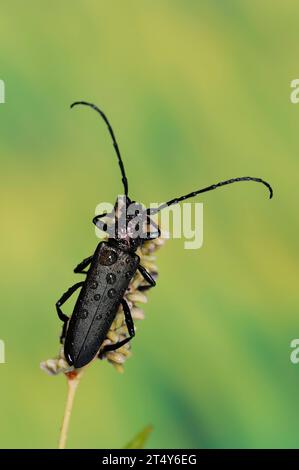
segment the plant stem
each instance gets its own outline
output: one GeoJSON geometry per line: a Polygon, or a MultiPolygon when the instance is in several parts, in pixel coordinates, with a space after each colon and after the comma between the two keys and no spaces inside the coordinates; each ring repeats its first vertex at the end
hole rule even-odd
{"type": "Polygon", "coordinates": [[[73,407],[74,399],[77,387],[81,379],[82,373],[72,372],[71,373],[65,374],[67,379],[68,385],[67,398],[64,413],[61,429],[59,441],[59,449],[65,449],[68,434],[70,419],[73,407]]]}

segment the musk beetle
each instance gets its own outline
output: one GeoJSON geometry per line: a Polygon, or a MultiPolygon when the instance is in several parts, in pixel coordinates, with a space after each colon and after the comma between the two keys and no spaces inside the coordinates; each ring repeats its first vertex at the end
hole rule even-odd
{"type": "Polygon", "coordinates": [[[119,306],[122,305],[129,336],[115,344],[106,345],[100,353],[118,349],[134,337],[134,325],[129,306],[124,297],[126,291],[132,278],[138,270],[147,282],[149,288],[155,286],[155,280],[140,263],[140,259],[136,252],[137,248],[147,240],[159,237],[160,233],[158,225],[151,219],[152,215],[167,207],[195,196],[235,182],[252,181],[264,184],[269,189],[271,199],[273,193],[270,184],[260,178],[250,177],[239,177],[217,183],[170,200],[155,208],[147,209],[128,198],[128,183],[123,163],[117,142],[112,128],[105,114],[96,105],[83,101],[72,103],[71,108],[77,105],[84,105],[90,107],[100,115],[107,125],[118,160],[121,173],[124,192],[122,203],[117,202],[115,206],[114,232],[111,236],[108,225],[104,221],[109,214],[101,214],[94,217],[93,222],[97,227],[107,232],[108,239],[99,243],[93,255],[86,258],[75,268],[73,272],[87,275],[85,280],[74,285],[56,302],[57,313],[63,324],[61,341],[64,345],[64,354],[69,365],[80,369],[96,357],[114,319],[119,306]],[[81,289],[74,308],[71,318],[64,314],[61,307],[77,289],[81,289]],[[125,222],[119,231],[120,219],[125,212],[125,222]]]}

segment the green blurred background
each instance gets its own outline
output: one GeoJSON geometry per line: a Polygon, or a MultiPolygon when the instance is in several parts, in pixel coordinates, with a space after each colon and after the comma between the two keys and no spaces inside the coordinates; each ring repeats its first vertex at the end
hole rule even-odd
{"type": "Polygon", "coordinates": [[[53,305],[60,295],[79,278],[71,272],[75,265],[94,250],[97,242],[91,221],[96,203],[113,200],[121,188],[120,175],[106,127],[90,109],[68,110],[71,102],[82,98],[96,103],[107,112],[118,138],[129,178],[131,196],[146,203],[164,200],[227,178],[250,174],[268,179],[274,187],[275,198],[270,202],[264,187],[253,184],[233,185],[196,199],[204,202],[204,247],[197,251],[184,250],[183,240],[170,240],[159,253],[159,286],[151,292],[144,322],[139,323],[131,357],[122,376],[107,362],[92,365],[78,389],[69,438],[69,447],[121,447],[149,422],[155,427],[148,447],[299,447],[299,367],[290,363],[290,340],[299,336],[298,293],[298,140],[299,106],[290,103],[290,80],[299,78],[298,41],[299,7],[296,1],[127,1],[2,1],[0,9],[0,78],[6,82],[6,104],[0,106],[1,204],[1,298],[0,336],[6,343],[6,364],[0,364],[0,447],[56,447],[66,392],[65,377],[49,377],[39,369],[39,362],[56,354],[61,326],[53,305]]]}

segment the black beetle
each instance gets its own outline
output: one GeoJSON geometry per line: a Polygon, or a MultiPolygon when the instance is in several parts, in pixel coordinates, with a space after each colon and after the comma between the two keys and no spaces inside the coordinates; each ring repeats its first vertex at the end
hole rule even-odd
{"type": "MultiPolygon", "coordinates": [[[[93,255],[85,259],[74,269],[75,273],[87,274],[85,281],[77,283],[64,293],[56,304],[57,313],[63,324],[61,340],[64,345],[64,354],[69,365],[78,368],[85,366],[97,355],[114,319],[120,304],[122,305],[129,334],[127,338],[115,344],[106,345],[101,352],[116,350],[132,339],[135,333],[133,321],[129,306],[123,297],[132,279],[138,269],[150,287],[155,286],[155,281],[149,273],[140,264],[140,259],[136,252],[137,248],[147,240],[160,236],[160,230],[150,216],[171,205],[175,204],[204,192],[210,191],[225,185],[242,181],[253,181],[264,184],[269,190],[271,199],[273,192],[271,186],[265,181],[260,178],[250,177],[239,177],[220,182],[173,199],[155,208],[145,209],[140,205],[129,199],[128,192],[128,184],[120,152],[111,126],[105,114],[96,106],[87,102],[81,101],[72,103],[71,107],[78,105],[86,105],[98,112],[106,123],[113,142],[121,172],[124,190],[123,207],[117,202],[115,206],[114,234],[109,236],[107,241],[103,241],[99,243],[93,255]],[[81,289],[70,320],[62,311],[61,307],[79,287],[81,289]],[[119,230],[121,215],[125,210],[125,222],[123,227],[119,230]],[[150,229],[151,224],[155,230],[150,229]],[[84,270],[90,265],[88,271],[84,270]],[[130,211],[132,204],[134,209],[130,211]]],[[[102,214],[94,217],[93,222],[96,226],[109,233],[108,225],[101,220],[108,214],[102,214]]]]}

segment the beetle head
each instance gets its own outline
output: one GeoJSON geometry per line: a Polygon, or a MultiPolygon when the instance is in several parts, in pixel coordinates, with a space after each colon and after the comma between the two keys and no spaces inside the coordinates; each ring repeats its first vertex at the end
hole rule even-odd
{"type": "Polygon", "coordinates": [[[136,251],[138,247],[142,245],[149,237],[156,238],[157,234],[156,232],[151,232],[151,224],[152,222],[145,208],[142,204],[135,201],[131,201],[128,196],[118,196],[112,212],[101,218],[96,221],[96,226],[107,233],[109,242],[118,246],[125,251],[136,251]]]}

